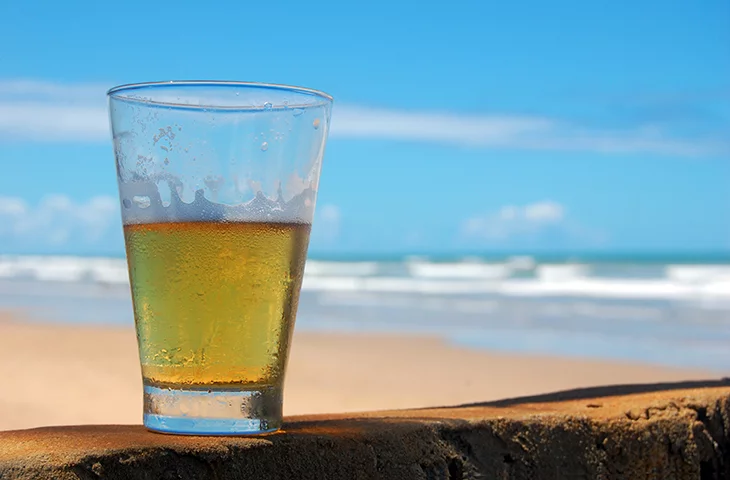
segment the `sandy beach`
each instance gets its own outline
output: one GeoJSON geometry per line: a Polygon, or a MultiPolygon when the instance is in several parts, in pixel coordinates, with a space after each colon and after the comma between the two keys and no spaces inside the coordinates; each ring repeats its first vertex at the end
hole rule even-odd
{"type": "MultiPolygon", "coordinates": [[[[285,391],[285,415],[449,405],[544,393],[574,388],[605,385],[714,379],[718,374],[705,371],[578,359],[517,355],[466,349],[448,344],[436,338],[358,334],[354,335],[300,332],[295,334],[285,391]]],[[[0,420],[0,430],[27,428],[46,425],[119,423],[128,424],[141,423],[141,381],[134,333],[131,328],[76,326],[22,322],[17,316],[5,315],[0,318],[0,420]]]]}

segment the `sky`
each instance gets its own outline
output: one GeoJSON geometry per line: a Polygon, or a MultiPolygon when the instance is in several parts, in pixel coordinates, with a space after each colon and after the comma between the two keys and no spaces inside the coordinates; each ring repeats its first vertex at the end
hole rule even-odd
{"type": "Polygon", "coordinates": [[[123,245],[115,174],[104,92],[116,84],[173,79],[225,79],[302,85],[326,91],[335,97],[331,131],[324,162],[310,251],[317,255],[406,253],[630,251],[727,252],[730,242],[730,2],[717,0],[584,2],[580,1],[348,2],[324,0],[310,5],[297,2],[74,2],[0,1],[0,253],[122,255],[123,245]]]}

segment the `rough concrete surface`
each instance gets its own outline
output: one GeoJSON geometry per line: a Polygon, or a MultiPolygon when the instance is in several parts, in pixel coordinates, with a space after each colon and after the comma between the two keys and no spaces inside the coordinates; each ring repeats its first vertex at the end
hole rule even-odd
{"type": "Polygon", "coordinates": [[[394,480],[539,479],[571,480],[576,479],[730,479],[730,381],[716,381],[681,384],[607,387],[473,405],[429,409],[287,418],[284,432],[262,437],[184,437],[150,433],[140,426],[74,426],[0,432],[0,479],[257,479],[390,479],[394,480]]]}

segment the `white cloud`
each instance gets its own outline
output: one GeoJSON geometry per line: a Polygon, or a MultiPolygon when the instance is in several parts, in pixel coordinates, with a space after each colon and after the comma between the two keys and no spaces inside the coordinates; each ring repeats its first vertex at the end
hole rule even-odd
{"type": "Polygon", "coordinates": [[[326,242],[336,241],[340,234],[341,218],[341,212],[338,206],[331,204],[324,204],[326,205],[317,206],[313,229],[313,237],[326,242]]]}
{"type": "Polygon", "coordinates": [[[590,128],[559,119],[540,116],[522,116],[499,114],[466,115],[449,113],[365,108],[352,106],[337,106],[333,115],[331,132],[334,137],[376,138],[417,141],[483,148],[498,148],[518,150],[555,151],[578,151],[604,153],[650,153],[683,156],[697,156],[730,151],[729,143],[712,140],[677,139],[667,135],[656,127],[621,130],[609,130],[590,128]]]}
{"type": "Polygon", "coordinates": [[[321,207],[320,214],[322,221],[332,224],[339,224],[341,213],[339,207],[329,204],[321,207]]]}
{"type": "MultiPolygon", "coordinates": [[[[676,138],[655,127],[615,130],[590,128],[560,119],[541,116],[513,115],[502,113],[462,114],[458,113],[391,109],[338,104],[333,113],[331,136],[342,138],[374,138],[434,143],[481,148],[499,148],[516,150],[575,151],[609,153],[649,153],[682,156],[694,156],[729,152],[730,146],[726,141],[676,138]]],[[[30,80],[0,80],[0,137],[19,138],[41,141],[109,141],[105,96],[106,86],[98,84],[67,84],[30,80]]]]}
{"type": "Polygon", "coordinates": [[[524,207],[524,215],[525,219],[532,222],[546,223],[553,223],[558,222],[564,218],[564,207],[556,202],[547,201],[545,202],[540,202],[528,205],[524,207]]]}
{"type": "Polygon", "coordinates": [[[543,132],[551,128],[552,121],[546,118],[500,115],[463,115],[447,113],[391,110],[367,108],[354,106],[337,106],[334,111],[331,132],[333,136],[352,137],[387,138],[401,140],[432,141],[481,146],[501,146],[515,138],[538,132],[543,132]]]}
{"type": "Polygon", "coordinates": [[[19,198],[7,197],[0,197],[0,218],[5,217],[11,217],[13,218],[23,216],[27,211],[27,206],[25,202],[19,198]]]}
{"type": "Polygon", "coordinates": [[[501,207],[498,211],[470,218],[464,221],[462,227],[462,233],[467,237],[489,240],[503,240],[516,235],[533,234],[549,226],[561,224],[566,218],[566,210],[561,204],[551,201],[543,201],[521,206],[509,205],[501,207]]]}
{"type": "Polygon", "coordinates": [[[9,102],[0,100],[0,135],[5,137],[26,139],[40,141],[89,141],[110,140],[108,121],[105,108],[82,105],[64,105],[44,104],[37,102],[9,102]]]}
{"type": "Polygon", "coordinates": [[[105,100],[105,87],[95,84],[67,84],[30,80],[0,80],[0,137],[19,138],[42,141],[109,141],[109,124],[105,100]]]}
{"type": "MultiPolygon", "coordinates": [[[[81,83],[79,84],[67,84],[45,81],[22,79],[12,79],[10,80],[0,80],[0,98],[35,98],[55,100],[60,102],[77,100],[94,102],[99,101],[98,97],[99,93],[104,94],[108,87],[102,84],[81,83]]],[[[103,96],[100,101],[103,103],[103,96]]]]}
{"type": "Polygon", "coordinates": [[[85,202],[77,203],[64,195],[51,195],[44,198],[35,206],[30,205],[22,199],[15,197],[0,197],[0,241],[31,242],[35,244],[56,245],[77,242],[84,244],[93,244],[101,240],[111,227],[121,222],[117,199],[109,196],[94,197],[85,202]]]}

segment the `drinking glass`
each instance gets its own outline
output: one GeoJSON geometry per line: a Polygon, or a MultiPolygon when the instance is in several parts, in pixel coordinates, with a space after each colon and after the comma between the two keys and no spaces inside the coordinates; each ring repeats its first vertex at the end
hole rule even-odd
{"type": "Polygon", "coordinates": [[[238,82],[184,81],[117,86],[108,92],[113,140],[129,274],[144,387],[144,425],[151,430],[170,433],[222,435],[267,433],[279,429],[282,422],[282,390],[316,201],[321,164],[330,123],[332,98],[321,92],[299,87],[238,82]]]}

